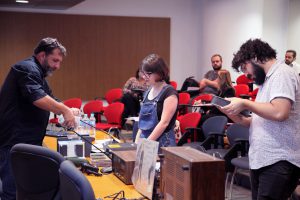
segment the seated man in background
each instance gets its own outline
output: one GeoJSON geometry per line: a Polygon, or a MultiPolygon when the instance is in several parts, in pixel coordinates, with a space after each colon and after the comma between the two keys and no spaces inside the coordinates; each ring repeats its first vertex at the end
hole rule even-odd
{"type": "Polygon", "coordinates": [[[208,93],[216,95],[224,96],[228,96],[228,95],[224,94],[231,89],[231,93],[233,93],[233,94],[229,94],[229,96],[235,96],[234,95],[234,91],[232,88],[231,77],[229,71],[222,69],[222,59],[221,55],[217,54],[214,54],[211,58],[211,63],[213,68],[214,69],[207,72],[204,77],[199,83],[201,93],[208,93]]]}
{"type": "Polygon", "coordinates": [[[296,71],[299,76],[300,74],[300,65],[297,63],[296,63],[295,59],[296,61],[296,51],[294,50],[287,50],[285,56],[285,63],[291,67],[296,71]]]}

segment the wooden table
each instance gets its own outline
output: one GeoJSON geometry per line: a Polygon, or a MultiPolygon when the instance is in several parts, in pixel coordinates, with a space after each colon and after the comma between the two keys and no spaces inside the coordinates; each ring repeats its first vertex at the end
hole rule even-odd
{"type": "MultiPolygon", "coordinates": [[[[125,192],[125,197],[128,198],[138,198],[142,197],[142,195],[136,191],[133,185],[126,185],[120,180],[112,173],[111,174],[98,177],[93,175],[86,175],[87,178],[90,182],[93,188],[96,198],[100,198],[99,197],[103,198],[106,196],[111,195],[115,193],[117,193],[122,190],[125,192]]],[[[57,151],[57,138],[53,137],[46,136],[44,139],[44,145],[49,148],[53,150],[57,151]]],[[[96,136],[97,140],[110,138],[108,135],[101,131],[97,131],[96,136]]]]}

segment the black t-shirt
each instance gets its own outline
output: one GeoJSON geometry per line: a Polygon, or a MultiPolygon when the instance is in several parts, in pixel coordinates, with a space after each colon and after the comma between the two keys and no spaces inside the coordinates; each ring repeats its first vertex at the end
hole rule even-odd
{"type": "MultiPolygon", "coordinates": [[[[178,95],[177,91],[171,86],[169,85],[165,86],[167,87],[163,93],[160,97],[157,103],[157,111],[158,119],[160,122],[163,109],[163,104],[165,99],[172,95],[175,95],[178,99],[178,95]]],[[[168,132],[172,128],[174,128],[176,120],[177,115],[177,111],[176,111],[173,116],[171,120],[170,121],[169,125],[167,127],[164,132],[168,132]]],[[[150,101],[147,96],[145,100],[145,102],[150,101]]],[[[178,105],[177,106],[178,108],[178,105]]]]}
{"type": "Polygon", "coordinates": [[[48,95],[53,96],[51,91],[45,78],[45,71],[41,66],[34,56],[31,57],[16,64],[11,68],[4,82],[0,91],[0,148],[6,147],[10,147],[18,143],[26,143],[30,144],[41,145],[44,137],[50,113],[33,105],[33,102],[48,95]]]}

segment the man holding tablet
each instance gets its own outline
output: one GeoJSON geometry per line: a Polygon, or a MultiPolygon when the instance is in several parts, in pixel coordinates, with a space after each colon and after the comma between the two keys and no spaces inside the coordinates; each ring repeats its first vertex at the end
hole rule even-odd
{"type": "Polygon", "coordinates": [[[241,46],[239,50],[234,56],[232,63],[232,67],[238,71],[240,70],[247,75],[250,75],[254,81],[259,87],[259,91],[255,102],[246,99],[234,98],[229,99],[231,103],[220,108],[220,110],[226,114],[235,122],[250,127],[250,138],[249,159],[251,174],[252,199],[288,199],[296,187],[299,179],[300,155],[300,82],[299,77],[295,71],[284,63],[276,60],[276,51],[267,43],[258,39],[250,39],[241,46]],[[245,117],[239,114],[244,110],[248,110],[252,112],[252,117],[245,117]]]}

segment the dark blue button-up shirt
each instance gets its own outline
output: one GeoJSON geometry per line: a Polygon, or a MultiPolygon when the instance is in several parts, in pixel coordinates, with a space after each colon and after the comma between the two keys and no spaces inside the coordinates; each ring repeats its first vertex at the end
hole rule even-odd
{"type": "Polygon", "coordinates": [[[41,145],[44,137],[49,117],[49,111],[43,110],[33,105],[33,102],[48,95],[52,96],[52,93],[45,78],[45,71],[34,56],[31,57],[16,64],[11,68],[4,82],[0,91],[0,148],[8,147],[8,148],[18,143],[26,143],[30,144],[41,145]]]}

